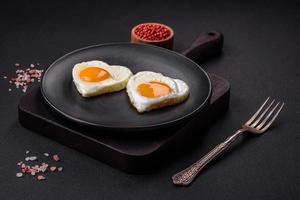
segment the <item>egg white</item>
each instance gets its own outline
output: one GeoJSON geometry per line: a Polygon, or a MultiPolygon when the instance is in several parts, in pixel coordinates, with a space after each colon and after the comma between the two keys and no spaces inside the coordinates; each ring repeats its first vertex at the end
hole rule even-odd
{"type": "Polygon", "coordinates": [[[127,93],[132,104],[137,110],[137,111],[141,113],[147,111],[157,108],[175,104],[179,103],[183,101],[188,97],[189,93],[189,88],[187,84],[183,81],[178,79],[174,79],[169,77],[164,76],[163,74],[149,71],[142,71],[132,76],[129,80],[127,84],[127,93]],[[171,92],[169,94],[156,98],[149,98],[141,95],[138,90],[138,86],[143,83],[148,83],[153,81],[158,82],[166,84],[171,88],[171,92]]]}
{"type": "Polygon", "coordinates": [[[127,83],[129,79],[132,75],[132,73],[129,68],[125,67],[126,66],[114,65],[110,65],[102,61],[94,60],[95,61],[90,61],[79,63],[74,66],[72,71],[73,81],[78,91],[83,97],[87,97],[99,95],[101,94],[113,92],[121,90],[125,88],[127,83]],[[81,79],[79,75],[81,71],[89,67],[98,67],[105,70],[110,74],[110,78],[97,82],[88,82],[81,79]]]}

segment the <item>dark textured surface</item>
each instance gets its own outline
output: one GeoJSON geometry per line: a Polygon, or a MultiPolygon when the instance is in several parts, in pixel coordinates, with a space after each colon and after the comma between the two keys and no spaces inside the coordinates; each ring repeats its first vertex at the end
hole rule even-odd
{"type": "Polygon", "coordinates": [[[299,99],[299,54],[300,50],[299,27],[299,5],[292,2],[287,3],[271,1],[244,3],[225,1],[221,3],[202,1],[171,4],[171,1],[163,3],[143,3],[139,1],[123,4],[113,1],[98,4],[96,1],[75,3],[48,3],[44,2],[16,3],[11,2],[7,4],[1,3],[0,22],[1,26],[0,39],[0,52],[1,74],[12,74],[14,62],[29,64],[33,62],[39,62],[46,67],[59,57],[70,51],[84,46],[106,42],[129,41],[131,26],[146,21],[158,21],[170,25],[175,31],[175,49],[181,51],[188,47],[200,32],[214,29],[222,31],[224,35],[224,51],[223,56],[203,64],[208,71],[221,75],[231,82],[231,107],[228,113],[204,134],[197,147],[191,152],[179,157],[164,168],[155,173],[147,175],[129,175],[112,168],[102,163],[25,129],[17,121],[17,106],[22,93],[16,90],[9,94],[7,90],[9,86],[6,80],[1,79],[0,118],[0,199],[212,199],[299,199],[300,168],[299,99]],[[197,159],[236,130],[268,95],[286,101],[286,107],[270,131],[258,138],[245,137],[224,156],[203,172],[189,188],[175,188],[171,182],[171,176],[197,159]],[[49,175],[47,181],[38,183],[29,177],[18,179],[14,176],[17,169],[16,162],[24,157],[24,153],[28,148],[33,152],[56,152],[61,154],[65,170],[62,174],[55,176],[49,175]]]}

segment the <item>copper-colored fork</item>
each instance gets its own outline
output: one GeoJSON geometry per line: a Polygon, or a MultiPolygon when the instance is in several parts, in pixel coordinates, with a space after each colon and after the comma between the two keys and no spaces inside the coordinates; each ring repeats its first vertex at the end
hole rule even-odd
{"type": "Polygon", "coordinates": [[[240,136],[244,133],[247,132],[254,134],[259,135],[263,133],[268,130],[268,129],[277,117],[285,104],[279,102],[273,107],[275,100],[269,101],[270,97],[265,100],[265,101],[253,116],[235,133],[231,136],[227,138],[224,142],[218,145],[203,157],[199,160],[187,168],[180,172],[176,174],[172,177],[173,182],[175,185],[186,186],[190,184],[195,178],[200,171],[211,161],[219,155],[226,149],[240,136]]]}

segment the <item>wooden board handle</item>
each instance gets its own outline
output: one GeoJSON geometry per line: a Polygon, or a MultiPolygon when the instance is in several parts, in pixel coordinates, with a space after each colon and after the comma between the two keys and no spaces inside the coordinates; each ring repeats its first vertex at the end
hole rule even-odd
{"type": "Polygon", "coordinates": [[[222,52],[223,44],[224,37],[223,37],[222,33],[215,31],[208,31],[210,32],[205,32],[201,33],[189,48],[185,50],[182,54],[189,58],[198,63],[217,55],[221,53],[222,52]]]}

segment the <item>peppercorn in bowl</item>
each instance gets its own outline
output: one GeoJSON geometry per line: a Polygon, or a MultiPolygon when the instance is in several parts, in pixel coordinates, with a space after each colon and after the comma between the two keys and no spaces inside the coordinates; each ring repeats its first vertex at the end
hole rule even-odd
{"type": "Polygon", "coordinates": [[[136,25],[131,31],[131,42],[133,43],[137,43],[150,44],[162,47],[169,49],[172,49],[173,47],[174,32],[173,29],[166,25],[158,23],[144,23],[142,24],[136,25]]]}

